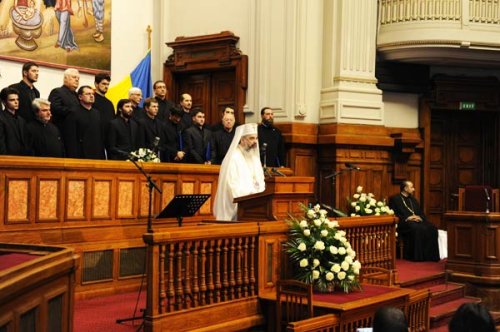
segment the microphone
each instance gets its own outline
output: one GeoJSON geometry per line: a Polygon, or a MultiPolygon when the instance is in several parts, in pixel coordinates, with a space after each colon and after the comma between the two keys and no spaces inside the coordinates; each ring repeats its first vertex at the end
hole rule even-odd
{"type": "Polygon", "coordinates": [[[160,140],[160,137],[156,136],[154,139],[152,144],[152,148],[153,152],[157,152],[160,140]]]}
{"type": "Polygon", "coordinates": [[[136,161],[140,158],[131,153],[120,149],[114,149],[117,153],[128,158],[128,159],[132,161],[136,161]]]}
{"type": "Polygon", "coordinates": [[[345,163],[345,166],[352,170],[353,168],[353,170],[357,170],[357,171],[361,170],[361,168],[351,163],[345,163]]]}
{"type": "Polygon", "coordinates": [[[267,166],[267,157],[266,153],[267,147],[267,143],[263,143],[262,146],[261,152],[263,155],[263,167],[266,168],[267,166]]]}
{"type": "Polygon", "coordinates": [[[273,168],[270,170],[274,173],[280,176],[285,177],[286,177],[286,175],[280,171],[278,169],[273,167],[273,168]]]}
{"type": "Polygon", "coordinates": [[[485,213],[489,213],[490,212],[489,209],[489,205],[490,197],[488,191],[489,190],[485,187],[483,188],[486,196],[486,208],[485,213]]]}

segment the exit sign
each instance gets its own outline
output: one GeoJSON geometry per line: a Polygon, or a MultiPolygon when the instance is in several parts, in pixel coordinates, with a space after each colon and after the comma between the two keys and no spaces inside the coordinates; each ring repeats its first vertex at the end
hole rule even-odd
{"type": "Polygon", "coordinates": [[[462,110],[474,110],[476,109],[476,105],[475,102],[460,102],[459,105],[459,109],[462,110]]]}

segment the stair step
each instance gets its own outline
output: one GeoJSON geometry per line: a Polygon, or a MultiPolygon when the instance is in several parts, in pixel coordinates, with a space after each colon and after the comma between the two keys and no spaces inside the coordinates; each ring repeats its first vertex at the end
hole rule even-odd
{"type": "Polygon", "coordinates": [[[396,282],[400,287],[405,288],[421,289],[425,288],[429,288],[437,285],[444,284],[446,281],[445,272],[441,272],[443,273],[437,273],[432,275],[406,281],[400,282],[396,282]]]}
{"type": "Polygon", "coordinates": [[[431,307],[432,307],[451,301],[461,298],[465,296],[465,288],[463,284],[460,284],[449,282],[448,283],[435,285],[429,288],[431,292],[431,307]]]}
{"type": "Polygon", "coordinates": [[[435,306],[430,308],[429,314],[430,318],[430,324],[432,328],[434,328],[447,325],[451,319],[451,318],[458,307],[464,303],[472,302],[479,303],[481,302],[481,299],[472,297],[463,297],[458,299],[441,304],[435,306]]]}

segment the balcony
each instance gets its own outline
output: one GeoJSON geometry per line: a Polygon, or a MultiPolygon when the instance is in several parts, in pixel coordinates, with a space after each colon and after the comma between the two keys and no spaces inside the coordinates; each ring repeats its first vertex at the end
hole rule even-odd
{"type": "Polygon", "coordinates": [[[500,0],[379,0],[379,7],[377,49],[382,59],[425,64],[440,65],[453,65],[483,67],[500,66],[500,0]]]}

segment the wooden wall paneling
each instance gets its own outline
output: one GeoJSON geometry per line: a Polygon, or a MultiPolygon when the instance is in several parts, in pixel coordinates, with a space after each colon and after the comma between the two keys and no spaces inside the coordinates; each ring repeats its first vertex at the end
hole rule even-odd
{"type": "Polygon", "coordinates": [[[5,210],[7,210],[5,224],[29,224],[31,221],[33,209],[30,209],[34,200],[32,196],[33,192],[32,188],[32,182],[31,178],[18,176],[12,175],[14,176],[5,176],[6,186],[5,210]]]}
{"type": "Polygon", "coordinates": [[[170,201],[179,193],[177,182],[178,181],[177,177],[165,177],[163,178],[162,179],[161,186],[160,186],[162,190],[161,198],[160,211],[167,206],[170,201]]]}
{"type": "Polygon", "coordinates": [[[237,100],[236,92],[237,90],[237,84],[235,80],[235,73],[233,67],[231,71],[214,72],[212,75],[211,90],[212,97],[213,96],[209,114],[208,115],[207,123],[214,124],[220,122],[222,111],[227,107],[235,108],[235,100],[237,100]]]}
{"type": "Polygon", "coordinates": [[[35,223],[58,223],[62,221],[62,213],[61,202],[63,181],[60,177],[48,176],[38,176],[35,178],[36,184],[36,196],[35,200],[36,205],[35,209],[36,213],[35,219],[35,223]]]}
{"type": "Polygon", "coordinates": [[[64,200],[66,204],[65,209],[65,222],[72,221],[85,221],[89,214],[89,206],[88,201],[89,197],[88,190],[88,183],[91,178],[78,177],[74,177],[68,176],[66,179],[66,196],[64,200]]]}
{"type": "Polygon", "coordinates": [[[92,200],[91,208],[92,206],[91,220],[112,220],[112,201],[115,201],[112,199],[113,185],[113,181],[109,177],[105,178],[99,177],[94,177],[92,180],[92,186],[91,190],[92,200]]]}
{"type": "Polygon", "coordinates": [[[139,204],[139,196],[138,190],[137,181],[136,177],[125,177],[120,175],[116,177],[115,182],[116,188],[114,192],[114,197],[117,197],[113,200],[115,205],[115,218],[120,219],[124,219],[133,218],[137,215],[142,215],[138,210],[139,204]]]}

